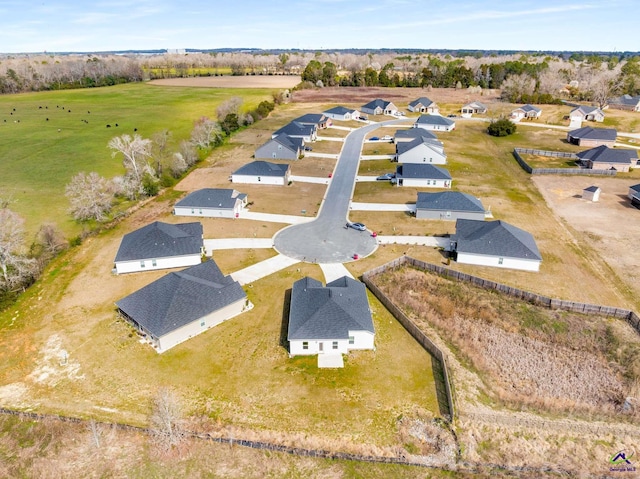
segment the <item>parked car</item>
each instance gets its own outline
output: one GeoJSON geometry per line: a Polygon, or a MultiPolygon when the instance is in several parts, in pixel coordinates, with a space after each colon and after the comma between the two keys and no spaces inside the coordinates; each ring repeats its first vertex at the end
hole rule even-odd
{"type": "Polygon", "coordinates": [[[455,118],[458,116],[455,114],[450,114],[446,116],[449,118],[455,118]]]}
{"type": "Polygon", "coordinates": [[[359,116],[361,117],[357,117],[357,120],[363,121],[367,121],[367,118],[363,116],[359,116]]]}
{"type": "Polygon", "coordinates": [[[374,137],[376,136],[372,137],[368,140],[371,141],[379,141],[379,137],[374,137]]]}
{"type": "Polygon", "coordinates": [[[366,227],[363,223],[359,223],[357,222],[353,223],[349,222],[348,224],[347,222],[347,227],[352,228],[359,231],[366,231],[366,227]]]}
{"type": "Polygon", "coordinates": [[[395,178],[395,174],[393,173],[386,173],[384,174],[379,176],[375,179],[378,181],[393,180],[391,179],[395,178]]]}
{"type": "Polygon", "coordinates": [[[393,137],[389,135],[386,135],[382,137],[383,142],[384,141],[388,141],[393,142],[393,137]]]}
{"type": "Polygon", "coordinates": [[[304,146],[304,151],[312,151],[312,147],[308,146],[304,146]]]}

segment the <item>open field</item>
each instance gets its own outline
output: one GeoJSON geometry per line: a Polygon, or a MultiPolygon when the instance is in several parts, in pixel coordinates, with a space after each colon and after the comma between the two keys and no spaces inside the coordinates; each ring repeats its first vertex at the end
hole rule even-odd
{"type": "Polygon", "coordinates": [[[376,141],[378,142],[364,143],[362,151],[362,155],[387,155],[396,153],[396,145],[387,141],[376,141]]]}
{"type": "Polygon", "coordinates": [[[396,166],[397,168],[397,163],[395,163],[390,160],[386,159],[387,160],[369,160],[361,161],[359,165],[358,175],[365,175],[369,176],[380,175],[384,173],[395,172],[396,166]]]}
{"type": "Polygon", "coordinates": [[[341,151],[344,143],[342,142],[327,140],[325,141],[321,140],[317,140],[310,145],[314,153],[320,153],[333,154],[338,155],[341,151]]]}
{"type": "MultiPolygon", "coordinates": [[[[294,88],[301,80],[300,76],[292,75],[250,75],[240,76],[223,75],[215,76],[184,78],[172,78],[152,80],[147,82],[152,85],[180,87],[215,88],[222,88],[226,89],[233,88],[262,89],[274,89],[276,90],[294,88]]],[[[226,73],[221,71],[220,73],[226,73]]]]}
{"type": "Polygon", "coordinates": [[[215,117],[217,104],[236,95],[244,99],[243,107],[248,109],[271,97],[271,90],[257,89],[208,89],[165,87],[145,84],[128,84],[111,87],[66,91],[57,91],[0,96],[0,156],[3,160],[0,166],[0,195],[10,197],[15,201],[10,207],[26,218],[27,231],[32,235],[44,221],[56,223],[68,237],[78,234],[82,228],[67,215],[68,202],[64,195],[64,188],[73,175],[81,171],[94,171],[109,178],[124,172],[120,159],[112,157],[107,145],[110,139],[117,135],[137,133],[146,138],[164,129],[172,131],[171,148],[189,137],[194,121],[202,116],[215,117]]]}

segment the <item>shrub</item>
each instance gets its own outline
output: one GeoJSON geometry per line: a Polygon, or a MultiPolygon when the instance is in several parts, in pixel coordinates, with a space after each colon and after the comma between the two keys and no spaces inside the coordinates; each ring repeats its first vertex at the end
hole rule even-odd
{"type": "Polygon", "coordinates": [[[500,137],[508,136],[516,132],[517,126],[513,122],[505,118],[504,118],[491,122],[488,128],[488,134],[493,136],[500,137]]]}

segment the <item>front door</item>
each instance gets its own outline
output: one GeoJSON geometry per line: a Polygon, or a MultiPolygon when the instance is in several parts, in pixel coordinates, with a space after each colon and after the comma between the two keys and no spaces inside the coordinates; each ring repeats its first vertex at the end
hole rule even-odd
{"type": "Polygon", "coordinates": [[[319,352],[322,353],[323,351],[323,342],[319,342],[318,348],[319,346],[319,352]]]}

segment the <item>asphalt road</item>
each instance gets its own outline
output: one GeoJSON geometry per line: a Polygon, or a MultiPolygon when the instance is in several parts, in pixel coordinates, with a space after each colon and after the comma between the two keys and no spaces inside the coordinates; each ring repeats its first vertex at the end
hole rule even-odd
{"type": "Polygon", "coordinates": [[[315,220],[308,223],[290,226],[278,232],[274,238],[274,247],[280,253],[299,260],[314,263],[342,263],[354,260],[354,254],[361,258],[374,252],[377,247],[377,242],[370,231],[358,231],[345,226],[348,220],[349,206],[355,186],[355,178],[357,174],[361,149],[366,134],[386,124],[407,122],[405,118],[365,126],[352,132],[347,136],[319,213],[315,220]]]}

